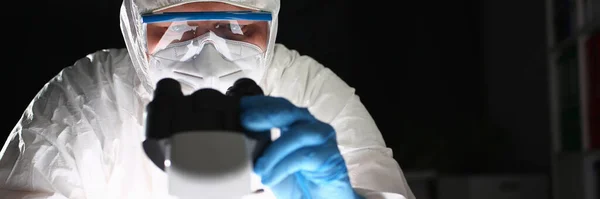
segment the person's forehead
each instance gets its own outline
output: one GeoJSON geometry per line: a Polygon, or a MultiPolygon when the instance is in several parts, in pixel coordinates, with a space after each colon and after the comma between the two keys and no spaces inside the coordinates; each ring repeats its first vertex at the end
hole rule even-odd
{"type": "Polygon", "coordinates": [[[155,11],[155,13],[158,12],[193,12],[214,11],[239,11],[252,10],[250,9],[241,7],[225,3],[219,2],[195,2],[191,3],[188,3],[160,10],[155,11]]]}
{"type": "MultiPolygon", "coordinates": [[[[208,25],[221,24],[228,24],[232,22],[232,21],[201,21],[203,20],[199,21],[195,21],[175,22],[160,22],[156,23],[148,24],[148,27],[166,27],[164,28],[174,25],[181,25],[186,24],[190,26],[208,25]]],[[[252,24],[263,25],[260,27],[267,27],[268,25],[266,21],[260,21],[240,20],[235,20],[237,21],[233,21],[234,22],[239,25],[248,25],[252,24]]]]}

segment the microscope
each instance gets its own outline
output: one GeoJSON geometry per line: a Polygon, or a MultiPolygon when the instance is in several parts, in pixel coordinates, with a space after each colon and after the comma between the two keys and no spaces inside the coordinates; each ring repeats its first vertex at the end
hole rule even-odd
{"type": "Polygon", "coordinates": [[[236,81],[224,94],[217,90],[207,88],[198,90],[190,95],[183,95],[179,82],[173,79],[166,78],[158,82],[153,99],[146,107],[144,128],[146,137],[142,143],[144,151],[152,162],[167,174],[169,194],[180,199],[204,198],[239,199],[247,195],[262,191],[260,187],[252,186],[258,177],[253,172],[253,165],[256,159],[271,141],[269,133],[247,133],[241,125],[240,118],[240,100],[243,96],[260,95],[264,94],[261,88],[251,79],[243,78],[236,81]]]}

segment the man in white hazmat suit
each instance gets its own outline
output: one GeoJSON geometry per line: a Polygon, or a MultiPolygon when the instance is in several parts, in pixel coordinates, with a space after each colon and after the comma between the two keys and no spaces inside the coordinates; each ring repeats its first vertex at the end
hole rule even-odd
{"type": "Polygon", "coordinates": [[[247,99],[241,105],[246,112],[242,120],[246,128],[260,130],[275,127],[282,127],[281,137],[272,144],[279,148],[267,149],[256,172],[262,174],[263,182],[272,187],[277,197],[291,193],[306,194],[288,198],[375,198],[414,199],[413,195],[398,164],[393,158],[391,149],[387,148],[378,128],[352,88],[330,70],[308,56],[304,56],[275,42],[280,0],[225,0],[219,1],[189,0],[125,0],[121,8],[121,28],[128,49],[114,49],[98,51],[83,58],[63,70],[42,88],[27,108],[0,151],[0,198],[62,198],[85,199],[130,198],[168,198],[165,173],[151,162],[142,149],[144,113],[145,107],[151,100],[157,80],[168,77],[180,80],[184,92],[189,93],[197,89],[207,87],[224,91],[237,78],[248,77],[258,82],[267,97],[247,99]],[[142,15],[162,12],[166,10],[174,12],[229,11],[263,11],[270,14],[265,26],[248,24],[241,20],[203,30],[201,25],[196,26],[189,22],[179,23],[170,21],[159,36],[152,39],[152,30],[160,30],[161,24],[145,22],[142,15]],[[228,67],[195,68],[181,57],[210,65],[216,62],[228,67]],[[228,36],[220,31],[219,27],[227,27],[227,31],[258,36],[252,38],[248,37],[228,36]],[[324,173],[314,173],[334,160],[341,160],[342,165],[333,165],[324,173]],[[261,118],[274,118],[273,113],[282,115],[284,122],[261,121],[261,118]],[[175,39],[164,36],[171,30],[182,31],[175,39]],[[331,182],[313,178],[310,174],[327,175],[331,182]],[[274,102],[275,106],[260,107],[264,102],[274,102]],[[295,159],[296,151],[309,151],[295,159]],[[304,120],[303,127],[291,125],[304,120]],[[334,132],[333,136],[313,132],[334,132]],[[245,33],[253,27],[257,27],[253,33],[245,33]],[[285,128],[294,131],[286,135],[285,128]],[[333,143],[334,148],[323,148],[333,143]]]}

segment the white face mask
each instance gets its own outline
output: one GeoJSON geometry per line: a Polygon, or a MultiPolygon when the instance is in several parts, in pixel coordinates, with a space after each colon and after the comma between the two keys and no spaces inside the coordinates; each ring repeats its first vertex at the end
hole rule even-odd
{"type": "Polygon", "coordinates": [[[224,39],[211,32],[204,35],[188,41],[172,44],[150,56],[149,63],[149,73],[153,86],[156,86],[157,82],[164,78],[171,78],[179,81],[181,85],[183,94],[188,95],[199,89],[210,88],[218,90],[224,94],[231,85],[237,80],[244,77],[252,79],[257,82],[259,82],[263,72],[260,67],[264,61],[264,54],[258,46],[249,43],[224,39]]]}

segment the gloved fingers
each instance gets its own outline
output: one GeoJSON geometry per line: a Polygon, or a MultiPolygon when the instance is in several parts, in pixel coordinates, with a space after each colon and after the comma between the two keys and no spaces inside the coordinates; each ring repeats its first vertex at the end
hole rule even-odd
{"type": "Polygon", "coordinates": [[[284,98],[280,97],[267,96],[261,95],[256,95],[252,96],[243,96],[241,99],[240,103],[240,107],[243,109],[248,109],[258,107],[262,107],[271,106],[275,104],[287,106],[291,105],[292,106],[294,105],[293,104],[284,98]]]}
{"type": "Polygon", "coordinates": [[[325,163],[331,162],[330,159],[341,159],[343,160],[336,145],[334,144],[326,144],[318,147],[309,147],[300,149],[293,152],[277,163],[269,170],[265,170],[261,176],[261,180],[264,185],[271,186],[276,185],[290,175],[296,174],[301,171],[312,172],[316,172],[322,170],[322,167],[330,167],[325,163]]]}
{"type": "Polygon", "coordinates": [[[316,120],[308,122],[297,122],[290,126],[286,131],[282,132],[280,137],[268,146],[256,163],[254,170],[258,175],[262,175],[264,172],[269,170],[288,155],[301,148],[322,145],[329,141],[335,146],[335,131],[331,125],[316,120]]]}
{"type": "Polygon", "coordinates": [[[240,105],[242,112],[240,118],[243,127],[250,131],[257,132],[267,132],[273,128],[279,128],[283,130],[288,126],[298,121],[310,121],[315,119],[309,111],[305,108],[301,108],[294,105],[286,99],[282,98],[266,96],[248,96],[241,99],[240,105]]]}
{"type": "Polygon", "coordinates": [[[349,182],[348,171],[344,160],[341,154],[337,154],[332,156],[315,171],[300,171],[307,179],[311,179],[312,183],[321,184],[330,183],[335,181],[342,182],[349,182]]]}

